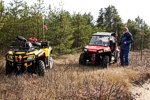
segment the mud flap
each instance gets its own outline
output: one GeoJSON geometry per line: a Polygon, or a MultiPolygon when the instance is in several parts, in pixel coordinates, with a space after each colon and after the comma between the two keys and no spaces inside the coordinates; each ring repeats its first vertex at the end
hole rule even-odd
{"type": "Polygon", "coordinates": [[[52,68],[53,64],[53,58],[49,56],[47,58],[46,56],[45,62],[46,60],[45,64],[46,68],[52,68]]]}
{"type": "Polygon", "coordinates": [[[45,58],[45,66],[48,67],[50,66],[49,61],[50,57],[49,56],[45,58]]]}

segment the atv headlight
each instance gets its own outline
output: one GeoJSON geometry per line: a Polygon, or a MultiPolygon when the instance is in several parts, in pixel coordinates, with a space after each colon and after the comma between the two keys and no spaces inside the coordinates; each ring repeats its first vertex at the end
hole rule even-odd
{"type": "Polygon", "coordinates": [[[104,51],[102,50],[98,50],[98,53],[102,53],[104,51]]]}
{"type": "Polygon", "coordinates": [[[34,56],[32,55],[30,56],[28,56],[27,60],[33,60],[34,58],[34,56]]]}
{"type": "Polygon", "coordinates": [[[8,55],[7,58],[8,59],[13,60],[13,56],[12,55],[8,55]]]}
{"type": "Polygon", "coordinates": [[[86,48],[84,48],[84,52],[87,52],[89,50],[86,48]]]}

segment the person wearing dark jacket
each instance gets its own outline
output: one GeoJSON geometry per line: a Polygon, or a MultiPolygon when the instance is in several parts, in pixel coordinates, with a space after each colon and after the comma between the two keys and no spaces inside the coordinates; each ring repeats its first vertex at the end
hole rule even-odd
{"type": "Polygon", "coordinates": [[[129,60],[128,56],[129,58],[129,53],[131,46],[131,44],[133,41],[132,35],[129,31],[127,27],[126,28],[125,26],[124,31],[122,35],[122,37],[119,44],[120,48],[120,61],[122,66],[128,66],[129,64],[129,60]]]}

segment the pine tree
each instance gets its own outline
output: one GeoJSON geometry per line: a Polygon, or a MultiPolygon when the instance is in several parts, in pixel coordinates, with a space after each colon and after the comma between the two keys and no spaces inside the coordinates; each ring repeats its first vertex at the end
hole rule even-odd
{"type": "Polygon", "coordinates": [[[71,48],[73,41],[73,37],[72,39],[73,33],[71,32],[73,32],[71,24],[71,20],[70,13],[62,9],[60,10],[61,9],[56,9],[53,11],[50,10],[48,17],[47,24],[48,22],[47,26],[48,24],[48,31],[46,32],[46,36],[48,36],[47,38],[49,39],[50,43],[53,47],[54,51],[60,53],[67,53],[71,52],[71,48]]]}
{"type": "Polygon", "coordinates": [[[89,14],[87,14],[81,15],[79,12],[78,14],[74,14],[72,17],[72,23],[74,31],[73,34],[75,40],[73,44],[73,48],[77,48],[77,49],[79,48],[80,49],[84,46],[89,42],[89,39],[93,31],[93,26],[94,26],[92,22],[93,21],[93,17],[89,14]]]}
{"type": "Polygon", "coordinates": [[[38,38],[38,39],[42,39],[43,35],[42,37],[43,31],[43,23],[45,11],[44,2],[44,0],[37,0],[37,2],[32,5],[31,6],[31,12],[30,10],[31,14],[31,23],[30,24],[32,25],[31,34],[34,34],[32,35],[38,38]]]}
{"type": "Polygon", "coordinates": [[[118,39],[118,41],[120,37],[121,39],[122,31],[122,30],[124,26],[124,24],[123,24],[121,19],[119,15],[118,14],[117,10],[114,6],[110,5],[108,7],[103,9],[102,7],[100,10],[99,15],[97,21],[97,25],[99,29],[99,31],[104,31],[113,32],[117,32],[119,37],[118,39]]]}

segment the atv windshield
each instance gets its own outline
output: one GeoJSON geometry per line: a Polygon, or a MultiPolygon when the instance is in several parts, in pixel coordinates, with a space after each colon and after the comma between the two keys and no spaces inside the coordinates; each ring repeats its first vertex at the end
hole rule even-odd
{"type": "Polygon", "coordinates": [[[94,35],[93,37],[92,35],[89,45],[95,45],[108,46],[109,44],[109,36],[104,35],[96,36],[94,35]]]}

